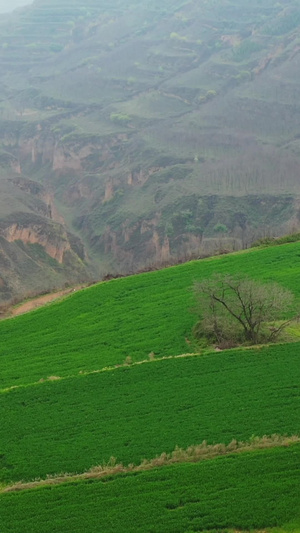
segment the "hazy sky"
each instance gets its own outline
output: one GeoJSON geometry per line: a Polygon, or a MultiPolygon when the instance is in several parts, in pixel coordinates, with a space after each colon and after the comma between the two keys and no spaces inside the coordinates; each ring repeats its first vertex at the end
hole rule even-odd
{"type": "Polygon", "coordinates": [[[5,13],[11,11],[16,8],[19,7],[27,5],[33,2],[31,1],[33,0],[0,0],[0,13],[5,13]]]}

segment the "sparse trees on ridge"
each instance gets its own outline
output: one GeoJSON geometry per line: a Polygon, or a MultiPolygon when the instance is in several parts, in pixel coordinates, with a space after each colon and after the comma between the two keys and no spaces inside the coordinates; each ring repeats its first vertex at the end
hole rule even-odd
{"type": "Polygon", "coordinates": [[[248,278],[236,277],[229,275],[216,275],[211,278],[194,284],[194,291],[197,303],[195,311],[200,319],[194,328],[194,334],[198,339],[205,338],[223,345],[233,344],[239,342],[246,342],[250,344],[256,344],[260,342],[273,342],[292,319],[286,317],[290,315],[294,298],[293,294],[288,290],[275,283],[263,284],[248,278]]]}

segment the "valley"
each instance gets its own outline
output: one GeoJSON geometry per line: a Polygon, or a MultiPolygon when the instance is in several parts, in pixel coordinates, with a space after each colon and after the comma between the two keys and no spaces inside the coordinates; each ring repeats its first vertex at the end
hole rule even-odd
{"type": "Polygon", "coordinates": [[[299,55],[298,34],[300,6],[297,0],[281,5],[272,0],[261,2],[244,2],[242,10],[238,0],[196,3],[190,2],[165,1],[164,5],[116,1],[110,5],[88,1],[84,8],[77,2],[64,1],[60,10],[54,1],[36,0],[33,4],[12,14],[0,27],[0,66],[3,74],[0,90],[1,153],[0,157],[1,227],[1,253],[12,274],[5,272],[0,297],[5,301],[41,290],[41,276],[49,290],[61,288],[66,281],[70,283],[100,279],[108,274],[123,274],[220,252],[247,248],[258,238],[292,233],[299,230],[299,75],[299,55]],[[29,272],[22,266],[30,263],[29,272]]]}

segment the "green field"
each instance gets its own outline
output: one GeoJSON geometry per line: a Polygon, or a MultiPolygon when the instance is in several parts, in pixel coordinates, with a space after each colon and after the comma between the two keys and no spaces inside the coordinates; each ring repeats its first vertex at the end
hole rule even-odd
{"type": "Polygon", "coordinates": [[[295,445],[285,449],[280,448],[240,455],[233,455],[197,464],[185,464],[162,468],[149,472],[111,477],[101,481],[81,482],[16,493],[0,495],[0,533],[56,533],[69,532],[142,533],[185,533],[206,530],[226,531],[228,527],[240,530],[281,526],[299,517],[300,479],[300,445],[295,445]]]}
{"type": "Polygon", "coordinates": [[[159,454],[172,451],[176,446],[185,447],[206,440],[210,443],[229,443],[232,439],[247,440],[253,435],[300,434],[300,387],[299,343],[245,351],[235,350],[201,356],[159,361],[111,371],[20,388],[0,395],[1,413],[0,437],[2,460],[1,481],[32,479],[62,472],[82,472],[93,466],[108,461],[112,455],[125,464],[133,462],[137,464],[144,458],[150,459],[159,454]]]}
{"type": "MultiPolygon", "coordinates": [[[[110,281],[73,294],[64,300],[28,314],[0,322],[1,345],[0,442],[0,482],[3,486],[21,480],[28,481],[66,472],[82,473],[97,465],[107,463],[112,455],[125,465],[153,458],[178,446],[183,448],[203,442],[228,444],[232,439],[247,440],[254,436],[300,434],[300,367],[299,363],[300,343],[280,344],[215,352],[207,350],[197,355],[174,357],[193,349],[186,342],[196,317],[191,314],[193,281],[218,272],[242,273],[264,282],[277,281],[294,292],[296,297],[295,310],[299,299],[300,243],[293,243],[192,262],[163,270],[110,281]],[[126,356],[142,364],[123,365],[126,356]],[[148,357],[150,352],[156,353],[153,362],[148,357]]],[[[0,531],[4,533],[108,531],[191,533],[195,531],[278,527],[300,517],[299,475],[299,444],[288,447],[229,456],[199,463],[164,466],[157,470],[109,476],[101,481],[91,480],[0,495],[0,531]]]]}
{"type": "Polygon", "coordinates": [[[194,281],[210,276],[215,272],[247,275],[264,282],[275,281],[292,290],[299,301],[300,286],[297,282],[300,265],[300,242],[281,246],[259,249],[193,262],[163,270],[111,281],[79,292],[61,302],[23,316],[0,323],[0,388],[36,382],[51,376],[65,377],[83,371],[97,370],[107,366],[123,363],[128,355],[135,361],[147,359],[149,353],[154,352],[156,356],[181,354],[193,349],[184,340],[191,337],[191,330],[196,320],[190,310],[193,305],[192,285],[194,281]]]}

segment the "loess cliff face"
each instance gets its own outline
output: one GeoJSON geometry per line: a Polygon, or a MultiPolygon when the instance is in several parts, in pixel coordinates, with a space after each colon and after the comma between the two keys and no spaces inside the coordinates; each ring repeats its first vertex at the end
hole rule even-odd
{"type": "Polygon", "coordinates": [[[46,243],[45,238],[42,234],[33,236],[33,232],[37,230],[37,226],[33,229],[28,224],[28,228],[17,229],[14,224],[0,231],[0,315],[1,313],[1,304],[17,301],[29,296],[33,296],[42,292],[55,290],[70,284],[80,283],[90,279],[90,274],[86,267],[69,245],[59,239],[50,238],[46,243]]]}
{"type": "Polygon", "coordinates": [[[111,135],[100,140],[58,140],[40,127],[39,133],[30,139],[21,138],[11,144],[14,156],[10,170],[20,169],[11,180],[16,187],[28,196],[40,201],[32,209],[57,225],[50,232],[47,224],[30,222],[24,225],[17,220],[0,230],[0,234],[9,242],[21,241],[25,244],[37,244],[43,247],[46,253],[62,265],[67,252],[75,252],[82,260],[87,261],[85,245],[92,250],[96,258],[94,265],[97,278],[107,272],[132,272],[145,268],[247,247],[256,239],[266,236],[297,231],[299,227],[299,201],[291,196],[255,195],[251,194],[239,196],[187,194],[182,180],[192,173],[194,162],[189,159],[173,159],[174,165],[134,165],[132,169],[124,170],[119,160],[119,152],[124,152],[124,144],[128,154],[135,148],[135,140],[129,135],[111,135]],[[69,230],[75,230],[81,237],[79,247],[72,248],[69,239],[69,230]],[[72,224],[67,226],[60,210],[65,205],[73,214],[72,224]],[[42,170],[44,184],[23,178],[25,171],[34,176],[42,170]],[[97,257],[103,260],[104,266],[97,266],[97,257]],[[279,215],[279,223],[273,218],[279,215]]]}
{"type": "Polygon", "coordinates": [[[46,229],[44,224],[36,225],[32,223],[24,227],[19,223],[15,223],[10,225],[0,232],[1,235],[9,242],[22,241],[25,245],[30,244],[37,244],[43,247],[46,253],[61,264],[63,263],[65,252],[70,251],[71,247],[68,241],[66,232],[62,235],[56,235],[46,229]]]}
{"type": "Polygon", "coordinates": [[[108,272],[133,272],[143,268],[247,247],[257,238],[299,231],[300,99],[299,44],[300,10],[298,0],[288,0],[282,5],[274,0],[260,3],[220,0],[212,6],[211,2],[189,2],[179,5],[175,0],[130,2],[113,0],[109,5],[87,0],[84,11],[78,0],[64,0],[60,3],[36,0],[31,6],[15,14],[0,27],[0,65],[2,76],[0,87],[0,237],[7,264],[14,265],[13,255],[19,265],[13,286],[17,285],[25,255],[45,273],[44,280],[60,283],[91,275],[99,279],[108,272]]]}
{"type": "Polygon", "coordinates": [[[54,204],[53,195],[37,182],[16,176],[7,180],[0,180],[0,241],[0,271],[1,275],[0,292],[0,304],[16,298],[19,299],[25,296],[48,290],[58,289],[68,283],[76,283],[90,279],[91,274],[84,246],[78,237],[68,232],[62,217],[58,213],[54,204]],[[14,204],[9,203],[13,196],[14,204]]]}

